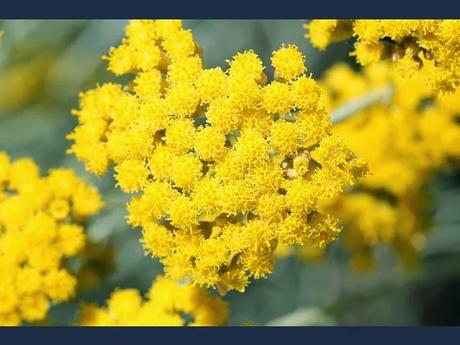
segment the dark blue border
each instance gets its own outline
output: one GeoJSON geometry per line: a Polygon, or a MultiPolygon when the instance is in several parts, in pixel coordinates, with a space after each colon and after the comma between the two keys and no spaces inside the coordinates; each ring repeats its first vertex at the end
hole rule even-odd
{"type": "Polygon", "coordinates": [[[108,1],[96,0],[1,0],[0,5],[0,18],[20,19],[25,18],[43,19],[48,18],[73,19],[83,19],[87,18],[98,19],[157,18],[182,18],[189,19],[202,18],[217,19],[221,18],[230,19],[259,19],[266,18],[289,19],[328,18],[460,18],[460,1],[456,0],[417,1],[407,0],[291,0],[232,0],[228,1],[210,0],[114,0],[108,1]]]}
{"type": "Polygon", "coordinates": [[[28,327],[24,328],[0,328],[0,344],[63,344],[67,345],[98,344],[108,344],[112,345],[145,344],[174,344],[189,345],[194,344],[205,345],[218,344],[227,345],[260,344],[267,345],[272,344],[276,345],[289,344],[341,345],[350,344],[356,345],[360,344],[373,345],[415,344],[419,345],[430,344],[458,344],[460,337],[460,328],[456,327],[284,327],[239,327],[217,328],[139,328],[123,327],[119,328],[53,327],[28,327]]]}

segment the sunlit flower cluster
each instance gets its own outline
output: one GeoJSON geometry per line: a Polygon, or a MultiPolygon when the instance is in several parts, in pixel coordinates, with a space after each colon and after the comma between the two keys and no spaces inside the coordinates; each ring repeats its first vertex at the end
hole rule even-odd
{"type": "Polygon", "coordinates": [[[76,278],[63,267],[63,259],[73,256],[83,247],[85,240],[82,223],[87,217],[97,212],[103,206],[97,191],[75,175],[71,169],[55,169],[50,171],[48,176],[40,177],[38,166],[30,158],[23,158],[11,161],[6,153],[0,151],[0,325],[15,325],[25,322],[34,322],[44,318],[51,304],[67,300],[73,295],[76,282],[76,278]]]}
{"type": "Polygon", "coordinates": [[[354,72],[345,65],[339,65],[329,70],[323,82],[324,94],[329,108],[336,108],[348,101],[355,99],[389,86],[394,90],[390,99],[384,99],[357,113],[345,121],[334,126],[334,131],[345,138],[347,144],[369,164],[370,174],[348,193],[336,199],[329,204],[329,210],[342,220],[344,227],[344,239],[351,249],[352,265],[357,268],[366,269],[371,267],[374,263],[372,252],[374,246],[381,243],[393,246],[402,262],[407,266],[413,266],[417,261],[417,253],[425,241],[425,233],[430,227],[431,201],[428,185],[434,173],[441,168],[449,167],[458,162],[460,158],[460,126],[458,122],[458,115],[460,111],[460,91],[437,98],[428,84],[429,71],[422,72],[412,79],[407,79],[399,75],[392,64],[383,62],[367,67],[362,74],[354,72]]]}
{"type": "Polygon", "coordinates": [[[314,20],[310,23],[305,25],[309,32],[307,34],[314,46],[323,49],[331,43],[354,36],[356,40],[353,54],[361,65],[368,65],[386,59],[392,59],[401,74],[409,77],[415,75],[427,66],[431,68],[429,82],[436,93],[453,92],[460,83],[460,56],[458,52],[460,48],[460,20],[355,20],[351,21],[337,20],[314,20]]]}
{"type": "Polygon", "coordinates": [[[270,82],[260,58],[251,50],[236,54],[228,63],[228,69],[204,68],[199,48],[190,31],[182,28],[180,21],[130,21],[121,45],[111,49],[108,56],[109,70],[118,75],[129,73],[135,76],[127,86],[110,83],[81,94],[79,110],[75,111],[80,125],[69,136],[74,142],[70,151],[83,161],[89,171],[99,175],[106,173],[109,166],[114,165],[117,184],[123,191],[135,194],[128,206],[130,225],[142,228],[144,248],[163,262],[167,276],[177,280],[190,276],[196,284],[217,287],[222,292],[232,289],[243,291],[250,278],[266,277],[271,271],[274,263],[273,252],[278,244],[311,244],[322,248],[335,238],[340,230],[335,219],[319,209],[320,200],[333,197],[366,173],[366,165],[349,150],[340,138],[331,134],[329,116],[321,102],[321,89],[306,72],[303,55],[295,45],[284,45],[272,54],[271,60],[276,76],[270,82]]]}
{"type": "Polygon", "coordinates": [[[81,307],[79,325],[92,326],[217,326],[226,325],[228,313],[227,304],[218,297],[212,297],[202,288],[189,284],[179,284],[162,276],[157,276],[144,299],[137,289],[122,289],[114,291],[107,302],[107,306],[102,308],[92,304],[86,304],[81,307]]]}

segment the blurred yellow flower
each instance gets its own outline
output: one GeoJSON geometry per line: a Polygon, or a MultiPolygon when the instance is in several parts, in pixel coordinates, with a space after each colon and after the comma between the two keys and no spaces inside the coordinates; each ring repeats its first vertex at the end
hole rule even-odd
{"type": "Polygon", "coordinates": [[[102,308],[92,304],[83,305],[80,310],[80,318],[78,324],[85,326],[222,326],[227,323],[228,311],[227,303],[217,297],[212,297],[202,288],[189,284],[180,284],[161,276],[157,276],[145,299],[137,289],[122,289],[114,291],[107,302],[107,306],[102,308]]]}
{"type": "Polygon", "coordinates": [[[85,244],[85,236],[81,222],[98,211],[103,206],[98,191],[77,177],[71,169],[55,169],[50,171],[48,176],[40,178],[38,166],[30,158],[22,158],[12,162],[6,153],[0,151],[0,271],[2,275],[0,282],[0,325],[15,325],[25,322],[38,321],[44,319],[51,304],[68,300],[73,294],[77,279],[63,267],[63,259],[76,255],[85,244]]]}
{"type": "Polygon", "coordinates": [[[346,39],[351,38],[353,33],[352,28],[351,22],[346,20],[339,20],[330,19],[326,20],[313,20],[306,24],[304,24],[304,28],[307,29],[307,33],[305,37],[311,40],[312,44],[318,49],[323,50],[330,44],[336,42],[342,41],[346,39]]]}
{"type": "Polygon", "coordinates": [[[355,72],[349,67],[343,64],[337,65],[328,71],[322,83],[324,90],[325,102],[330,109],[336,108],[350,100],[391,85],[393,92],[391,99],[380,101],[361,110],[353,116],[333,127],[334,131],[345,139],[345,143],[368,162],[370,174],[349,192],[327,202],[322,206],[340,219],[344,226],[344,239],[351,249],[351,263],[355,268],[368,269],[374,265],[373,248],[379,244],[387,244],[393,247],[404,264],[410,267],[417,263],[417,253],[422,247],[425,241],[425,233],[430,227],[432,220],[430,214],[431,201],[428,185],[434,173],[440,169],[459,163],[460,155],[460,126],[458,122],[458,114],[460,110],[460,90],[438,97],[427,82],[431,74],[428,68],[419,72],[413,79],[404,78],[391,63],[381,62],[365,68],[362,73],[355,72]]]}

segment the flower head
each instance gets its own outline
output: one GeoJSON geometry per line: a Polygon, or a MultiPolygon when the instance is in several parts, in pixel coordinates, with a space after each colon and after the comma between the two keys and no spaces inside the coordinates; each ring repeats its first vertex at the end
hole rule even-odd
{"type": "MultiPolygon", "coordinates": [[[[178,280],[189,276],[199,285],[218,287],[223,292],[232,289],[243,290],[251,277],[258,278],[267,276],[272,270],[274,262],[273,253],[279,243],[310,243],[323,247],[337,236],[338,226],[331,217],[320,212],[317,207],[319,200],[336,195],[366,172],[366,167],[340,140],[330,134],[329,116],[322,105],[320,87],[305,73],[304,58],[296,46],[286,45],[273,53],[272,62],[279,80],[268,82],[261,59],[252,50],[239,53],[229,60],[227,70],[204,67],[196,43],[190,40],[189,32],[175,22],[153,21],[143,24],[134,21],[128,27],[136,27],[114,51],[142,43],[148,50],[152,44],[159,49],[164,62],[150,67],[149,72],[158,71],[162,76],[161,87],[154,87],[151,94],[113,84],[106,84],[81,95],[79,110],[75,111],[80,124],[68,137],[74,141],[71,151],[86,164],[88,170],[97,174],[105,173],[109,165],[114,165],[118,184],[126,193],[137,192],[128,206],[130,225],[142,227],[144,246],[147,252],[161,260],[168,276],[178,280]],[[311,157],[300,165],[298,157],[311,157]],[[169,45],[172,37],[180,49],[169,45]],[[155,37],[145,42],[142,37],[155,37]]],[[[146,70],[137,66],[133,57],[129,70],[138,79],[146,70]]],[[[109,55],[109,60],[117,65],[119,58],[115,53],[109,55]]],[[[140,45],[135,52],[143,51],[140,45]]]]}

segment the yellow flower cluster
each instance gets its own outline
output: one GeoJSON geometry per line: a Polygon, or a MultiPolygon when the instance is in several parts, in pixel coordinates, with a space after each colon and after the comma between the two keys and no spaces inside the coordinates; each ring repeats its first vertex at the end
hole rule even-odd
{"type": "Polygon", "coordinates": [[[76,176],[71,169],[52,169],[47,177],[40,177],[38,166],[30,159],[24,158],[12,162],[6,153],[0,151],[0,325],[17,325],[24,321],[31,322],[44,319],[51,303],[64,301],[70,298],[74,292],[76,280],[62,265],[63,259],[75,255],[83,246],[86,239],[80,223],[100,209],[102,205],[98,192],[76,176]]]}
{"type": "Polygon", "coordinates": [[[81,306],[79,325],[90,326],[221,326],[227,324],[228,311],[227,304],[218,297],[212,297],[202,288],[188,284],[181,285],[162,276],[157,276],[144,300],[139,291],[135,289],[121,289],[113,292],[104,309],[93,304],[89,304],[81,306]]]}
{"type": "Polygon", "coordinates": [[[379,245],[387,245],[392,247],[402,265],[409,269],[415,267],[419,260],[418,253],[423,247],[426,241],[425,236],[431,225],[431,220],[428,216],[431,204],[425,186],[422,186],[422,190],[390,199],[366,190],[361,190],[355,193],[349,193],[329,204],[330,211],[340,218],[344,226],[343,239],[350,251],[350,265],[354,270],[365,271],[373,269],[376,264],[374,254],[375,247],[379,245]]]}
{"type": "Polygon", "coordinates": [[[180,21],[133,21],[126,27],[126,37],[118,47],[112,48],[108,57],[109,69],[116,74],[133,73],[135,78],[130,85],[106,84],[80,95],[80,110],[74,111],[80,124],[68,137],[75,141],[71,150],[94,174],[103,174],[112,163],[115,167],[115,177],[120,188],[126,192],[137,192],[128,206],[130,225],[143,228],[143,243],[147,251],[161,260],[169,277],[178,280],[190,275],[198,285],[217,286],[222,293],[232,288],[243,291],[250,277],[263,278],[273,270],[273,252],[278,244],[311,243],[322,247],[334,239],[339,231],[336,220],[318,209],[318,200],[335,196],[366,172],[366,165],[345,147],[341,139],[330,134],[329,116],[320,101],[320,88],[305,72],[304,57],[295,45],[284,45],[271,56],[276,79],[268,83],[261,60],[252,50],[239,53],[228,61],[229,69],[205,68],[190,31],[182,28],[180,21]]]}
{"type": "Polygon", "coordinates": [[[353,266],[362,269],[370,268],[373,264],[372,248],[379,243],[388,244],[394,247],[400,258],[406,266],[413,266],[417,259],[417,252],[424,243],[424,233],[429,229],[431,221],[427,215],[431,204],[427,186],[432,176],[438,169],[458,163],[460,156],[460,126],[457,121],[460,110],[460,90],[437,98],[426,81],[430,76],[430,70],[425,70],[412,79],[403,78],[391,63],[382,62],[368,67],[360,75],[344,65],[338,65],[327,72],[323,85],[328,108],[336,108],[346,102],[380,89],[385,86],[391,85],[393,89],[392,99],[379,102],[361,111],[345,121],[333,127],[335,132],[345,138],[347,144],[369,163],[370,174],[350,192],[329,203],[326,208],[336,216],[340,218],[344,225],[344,239],[351,249],[353,266]]]}
{"type": "Polygon", "coordinates": [[[460,34],[460,20],[356,20],[350,21],[346,24],[343,20],[314,20],[310,23],[305,25],[309,32],[306,36],[310,38],[313,45],[321,49],[325,48],[328,44],[354,36],[356,40],[353,54],[361,65],[368,65],[386,59],[393,60],[402,75],[409,76],[415,75],[427,65],[432,66],[429,81],[435,91],[441,93],[454,91],[460,83],[460,42],[458,38],[460,34]]]}

